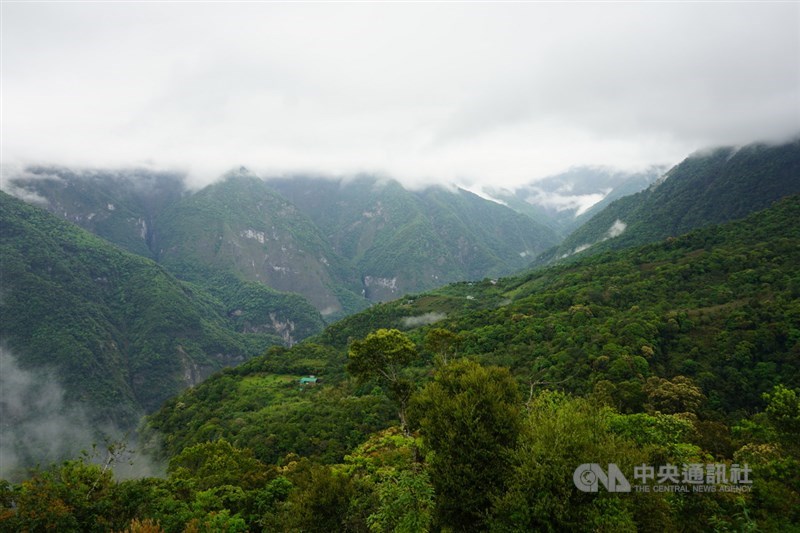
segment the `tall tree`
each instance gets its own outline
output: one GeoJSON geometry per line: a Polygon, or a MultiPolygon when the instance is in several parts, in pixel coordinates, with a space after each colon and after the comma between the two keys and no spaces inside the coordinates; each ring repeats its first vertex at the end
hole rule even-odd
{"type": "Polygon", "coordinates": [[[520,396],[517,384],[507,368],[485,366],[463,358],[440,368],[432,381],[414,397],[411,408],[412,421],[418,425],[426,446],[433,452],[428,458],[436,495],[439,526],[448,526],[460,531],[473,531],[485,529],[487,513],[491,507],[492,499],[501,493],[509,472],[509,454],[516,442],[520,426],[520,396]]]}
{"type": "Polygon", "coordinates": [[[425,336],[423,345],[425,349],[433,353],[443,364],[447,364],[450,358],[456,355],[460,339],[458,335],[446,329],[440,328],[433,328],[425,336]]]}
{"type": "Polygon", "coordinates": [[[415,345],[404,333],[395,329],[379,329],[367,335],[363,340],[356,340],[351,343],[349,350],[349,361],[347,367],[349,372],[362,380],[377,378],[387,387],[390,398],[398,404],[398,413],[403,430],[407,430],[406,412],[409,399],[414,389],[413,383],[408,379],[402,376],[402,370],[415,359],[418,355],[415,345]]]}

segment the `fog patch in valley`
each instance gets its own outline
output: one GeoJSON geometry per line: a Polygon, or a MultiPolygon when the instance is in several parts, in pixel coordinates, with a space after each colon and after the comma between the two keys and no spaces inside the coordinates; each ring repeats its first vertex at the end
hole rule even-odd
{"type": "Polygon", "coordinates": [[[402,325],[407,328],[412,328],[425,325],[429,325],[442,320],[446,318],[446,314],[438,312],[431,312],[420,315],[411,317],[402,317],[402,325]]]}
{"type": "Polygon", "coordinates": [[[148,477],[162,475],[164,468],[136,451],[135,438],[110,425],[99,425],[92,422],[88,406],[69,401],[54,369],[25,369],[7,347],[0,346],[0,478],[14,480],[25,478],[28,469],[38,466],[44,468],[62,461],[84,457],[91,462],[104,464],[109,463],[118,478],[148,477]],[[111,447],[114,451],[111,462],[111,447]]]}

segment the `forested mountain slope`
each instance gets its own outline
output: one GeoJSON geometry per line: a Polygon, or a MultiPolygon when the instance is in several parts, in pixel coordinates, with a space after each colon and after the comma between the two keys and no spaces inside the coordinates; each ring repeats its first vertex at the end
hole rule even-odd
{"type": "Polygon", "coordinates": [[[362,277],[366,298],[376,301],[393,299],[403,294],[429,289],[449,282],[508,274],[524,267],[530,258],[557,242],[555,233],[543,225],[506,207],[484,199],[461,189],[454,191],[433,187],[420,191],[407,191],[398,182],[365,176],[352,180],[295,177],[284,179],[270,179],[268,183],[315,221],[329,239],[335,251],[352,263],[362,277]]]}
{"type": "Polygon", "coordinates": [[[40,472],[18,485],[0,483],[0,524],[16,531],[46,523],[62,529],[245,530],[296,531],[533,531],[792,530],[800,521],[800,279],[796,265],[800,263],[800,197],[794,196],[741,221],[710,227],[654,244],[596,256],[512,278],[461,283],[374,307],[329,326],[321,335],[289,348],[276,347],[237,367],[219,373],[168,402],[149,419],[149,429],[169,461],[166,478],[115,482],[101,467],[74,461],[40,472]],[[636,489],[621,493],[579,485],[581,464],[616,465],[636,489]]]}
{"type": "Polygon", "coordinates": [[[121,250],[101,238],[4,193],[0,193],[0,271],[2,287],[0,338],[25,368],[48,367],[56,370],[70,400],[83,402],[98,420],[111,421],[126,428],[136,424],[142,411],[150,411],[187,386],[194,385],[214,371],[231,364],[240,363],[270,345],[285,342],[285,325],[294,325],[306,335],[320,328],[322,321],[306,322],[315,311],[296,296],[274,293],[268,298],[260,292],[269,290],[264,287],[253,287],[239,299],[249,302],[250,307],[227,307],[222,301],[189,284],[180,282],[152,260],[121,250]],[[275,308],[265,308],[271,301],[275,308]]]}
{"type": "MultiPolygon", "coordinates": [[[[120,171],[73,170],[57,167],[32,167],[8,178],[6,189],[127,249],[158,261],[177,277],[200,284],[224,297],[242,289],[229,290],[232,284],[242,280],[301,295],[330,321],[367,307],[370,302],[387,300],[459,280],[501,276],[524,268],[533,257],[557,243],[554,231],[508,208],[462,190],[427,189],[421,192],[405,190],[398,182],[362,177],[348,181],[295,177],[265,182],[244,168],[229,173],[220,180],[198,191],[188,190],[181,175],[140,170],[120,171]]],[[[229,302],[240,307],[247,302],[229,302]]]]}
{"type": "MultiPolygon", "coordinates": [[[[212,436],[224,436],[252,448],[272,461],[292,448],[265,448],[237,437],[238,428],[259,427],[264,439],[271,432],[269,423],[258,418],[266,411],[240,411],[241,390],[248,378],[257,379],[264,372],[295,376],[309,373],[325,377],[326,386],[319,392],[304,392],[303,401],[325,397],[327,387],[341,386],[348,343],[379,328],[400,328],[419,343],[431,328],[445,328],[458,336],[458,353],[510,368],[520,382],[559,383],[558,388],[585,395],[600,387],[609,393],[618,408],[628,413],[642,410],[646,377],[685,375],[696,381],[710,400],[704,408],[715,418],[729,419],[744,415],[761,404],[760,395],[779,383],[800,387],[800,271],[800,227],[794,222],[800,214],[800,197],[796,196],[742,221],[698,231],[657,244],[591,257],[573,265],[552,267],[523,276],[491,281],[458,283],[427,293],[376,306],[331,325],[323,333],[288,351],[274,349],[266,356],[215,377],[185,396],[170,401],[153,419],[159,429],[166,432],[171,451],[212,436]],[[212,433],[195,431],[212,417],[215,421],[212,433]],[[243,426],[228,425],[241,416],[253,421],[243,426]],[[175,403],[193,405],[194,409],[174,410],[175,403]],[[203,399],[213,391],[213,406],[203,399]]],[[[288,433],[311,436],[313,424],[304,423],[288,433]]],[[[272,401],[255,399],[264,391],[248,387],[255,396],[249,405],[272,405],[272,401]]],[[[312,407],[307,416],[316,416],[312,407]]]]}
{"type": "Polygon", "coordinates": [[[702,226],[743,218],[752,212],[765,208],[777,199],[800,192],[800,139],[793,142],[780,145],[753,144],[739,148],[729,147],[696,153],[674,167],[661,179],[642,192],[616,200],[569,236],[555,249],[548,252],[539,260],[553,260],[585,250],[589,253],[638,245],[681,234],[702,226]]]}
{"type": "Polygon", "coordinates": [[[341,316],[364,308],[367,304],[361,294],[361,281],[355,269],[335,253],[316,225],[293,205],[276,194],[264,181],[243,169],[231,173],[224,179],[184,198],[163,211],[156,221],[154,251],[161,264],[181,278],[203,283],[212,272],[224,272],[280,290],[301,294],[326,316],[341,316]]]}
{"type": "Polygon", "coordinates": [[[6,191],[64,218],[131,252],[155,259],[151,246],[152,234],[156,217],[167,207],[181,198],[187,192],[181,173],[157,172],[141,169],[119,170],[74,170],[64,167],[32,166],[19,173],[4,176],[6,191]]]}
{"type": "Polygon", "coordinates": [[[573,527],[592,531],[582,520],[600,520],[615,527],[650,530],[726,527],[785,527],[798,522],[800,454],[795,445],[800,422],[800,247],[800,197],[794,196],[740,221],[704,229],[647,246],[593,256],[576,262],[494,282],[462,283],[377,306],[333,324],[320,335],[290,349],[273,349],[241,366],[217,374],[198,387],[170,401],[150,419],[150,429],[163,437],[164,450],[177,464],[189,458],[183,451],[212,453],[210,440],[250,452],[265,464],[276,463],[293,488],[267,513],[279,528],[305,527],[324,516],[337,526],[386,515],[469,529],[522,530],[573,527]],[[575,467],[586,461],[619,463],[631,480],[633,464],[748,464],[755,482],[748,494],[646,494],[631,499],[608,493],[589,497],[570,484],[575,467]],[[353,349],[362,345],[386,354],[384,375],[374,367],[374,378],[354,380],[353,349]],[[398,405],[407,405],[414,438],[405,441],[398,430],[373,433],[396,422],[398,405]],[[395,510],[380,495],[391,486],[411,500],[429,503],[395,510]],[[377,461],[412,485],[381,485],[400,481],[373,473],[370,461],[377,461]],[[406,336],[414,354],[408,361],[393,355],[406,336]],[[344,461],[305,477],[308,464],[344,461]],[[319,506],[313,518],[300,512],[300,501],[319,506]],[[316,385],[299,385],[299,378],[311,374],[322,380],[316,385]],[[401,381],[411,387],[410,396],[398,395],[401,381]],[[420,464],[410,458],[432,451],[420,464]],[[312,463],[299,462],[294,453],[312,458],[312,463]],[[391,335],[380,327],[404,330],[391,335]]]}

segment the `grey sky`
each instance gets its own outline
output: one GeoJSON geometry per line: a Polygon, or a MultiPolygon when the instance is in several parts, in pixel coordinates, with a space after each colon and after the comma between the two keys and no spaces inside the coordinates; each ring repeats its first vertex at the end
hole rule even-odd
{"type": "Polygon", "coordinates": [[[2,3],[2,150],[4,163],[44,162],[96,166],[143,165],[188,168],[199,181],[242,164],[263,172],[318,171],[330,173],[380,171],[407,182],[457,181],[510,186],[584,163],[629,168],[676,162],[694,150],[714,145],[779,139],[800,131],[800,3],[332,3],[2,3]]]}

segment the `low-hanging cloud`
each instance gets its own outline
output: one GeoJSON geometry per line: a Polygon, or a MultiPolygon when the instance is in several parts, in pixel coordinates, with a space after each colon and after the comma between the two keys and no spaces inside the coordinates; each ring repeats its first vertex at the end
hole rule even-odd
{"type": "Polygon", "coordinates": [[[631,169],[653,164],[673,164],[700,147],[784,138],[800,131],[800,48],[797,44],[800,3],[471,3],[457,4],[381,3],[372,4],[266,3],[19,3],[3,6],[3,153],[6,160],[106,167],[152,166],[188,168],[194,181],[212,180],[230,168],[245,165],[264,175],[286,172],[354,173],[382,171],[407,183],[451,182],[513,186],[584,163],[631,169]]]}
{"type": "Polygon", "coordinates": [[[23,168],[13,165],[4,164],[1,169],[2,177],[0,181],[0,190],[29,203],[44,206],[48,204],[48,200],[23,184],[41,180],[50,180],[61,181],[61,177],[48,173],[39,174],[30,172],[23,168]]]}
{"type": "Polygon", "coordinates": [[[11,351],[4,347],[0,347],[0,478],[14,480],[25,477],[27,469],[37,466],[45,467],[67,459],[76,459],[84,452],[88,453],[91,460],[102,462],[106,460],[102,448],[105,444],[114,442],[123,444],[128,450],[114,468],[118,477],[135,477],[159,475],[164,469],[143,455],[135,453],[134,439],[111,426],[99,427],[92,422],[89,407],[73,402],[69,402],[55,372],[47,369],[23,369],[11,351]],[[97,447],[99,455],[91,455],[92,450],[97,447]]]}
{"type": "Polygon", "coordinates": [[[402,323],[405,328],[412,328],[435,323],[446,318],[446,314],[439,312],[431,312],[420,315],[411,317],[402,317],[402,323]]]}
{"type": "Polygon", "coordinates": [[[575,217],[579,216],[587,211],[593,206],[604,199],[610,190],[602,193],[578,194],[569,194],[569,191],[558,190],[556,191],[547,191],[537,188],[531,188],[531,194],[526,198],[526,202],[534,205],[538,205],[558,211],[571,210],[575,210],[575,217]]]}
{"type": "Polygon", "coordinates": [[[627,229],[627,224],[619,219],[617,219],[612,225],[606,233],[604,240],[617,237],[623,233],[627,229]]]}

